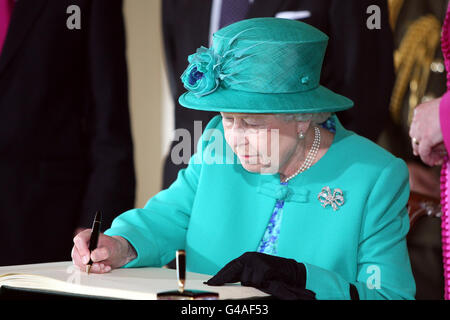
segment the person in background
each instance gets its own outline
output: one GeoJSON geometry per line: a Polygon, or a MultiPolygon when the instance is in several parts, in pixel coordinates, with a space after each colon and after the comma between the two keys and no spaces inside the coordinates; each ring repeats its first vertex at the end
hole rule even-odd
{"type": "Polygon", "coordinates": [[[408,247],[412,268],[416,283],[416,300],[430,300],[443,299],[444,287],[442,263],[441,219],[440,196],[440,174],[441,168],[437,166],[431,167],[422,162],[420,158],[415,156],[411,147],[410,127],[415,108],[420,104],[433,100],[443,95],[446,90],[446,79],[444,61],[440,44],[441,30],[449,0],[436,0],[432,1],[422,0],[389,0],[390,23],[393,30],[394,40],[394,64],[396,72],[396,78],[390,104],[390,116],[377,143],[391,153],[405,161],[409,169],[410,197],[408,204],[411,226],[407,238],[408,247]]]}
{"type": "MultiPolygon", "coordinates": [[[[233,22],[249,18],[274,16],[302,21],[316,27],[330,36],[330,41],[323,68],[322,83],[331,89],[352,99],[355,103],[355,108],[342,112],[340,118],[346,128],[370,139],[375,142],[383,129],[389,114],[389,105],[394,79],[393,52],[393,41],[386,0],[351,0],[347,1],[333,0],[163,0],[162,4],[162,24],[167,72],[174,105],[174,117],[175,129],[186,128],[194,138],[194,121],[201,121],[203,128],[218,113],[184,109],[179,106],[178,98],[185,90],[179,80],[186,67],[185,57],[194,52],[199,46],[209,46],[212,35],[217,30],[233,22]],[[377,5],[380,9],[380,29],[368,29],[367,24],[367,8],[372,5],[377,5]]],[[[179,170],[186,167],[187,163],[175,164],[172,160],[172,151],[179,141],[172,141],[168,154],[165,159],[164,165],[162,189],[167,189],[176,178],[179,170]]],[[[196,147],[195,139],[191,145],[193,151],[196,147]]]]}
{"type": "Polygon", "coordinates": [[[124,29],[121,0],[0,0],[0,240],[1,246],[0,265],[22,264],[68,260],[74,232],[79,228],[90,227],[96,210],[102,210],[105,224],[109,224],[116,214],[134,206],[135,186],[132,139],[129,118],[124,29]]]}
{"type": "Polygon", "coordinates": [[[442,30],[441,45],[447,72],[447,92],[441,97],[422,104],[416,107],[410,129],[410,133],[412,148],[415,155],[420,157],[423,162],[430,166],[438,166],[442,165],[441,172],[441,205],[442,215],[441,219],[442,223],[442,244],[445,292],[444,293],[444,298],[450,301],[450,163],[448,154],[450,151],[450,6],[447,10],[446,16],[442,30]]]}

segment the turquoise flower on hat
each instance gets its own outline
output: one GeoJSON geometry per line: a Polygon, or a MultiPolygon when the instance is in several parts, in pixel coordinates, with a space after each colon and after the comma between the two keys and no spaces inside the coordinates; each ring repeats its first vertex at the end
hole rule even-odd
{"type": "Polygon", "coordinates": [[[219,61],[219,56],[211,48],[199,47],[196,52],[188,57],[189,65],[182,75],[181,79],[186,89],[194,93],[198,97],[210,94],[218,88],[220,82],[219,61]]]}

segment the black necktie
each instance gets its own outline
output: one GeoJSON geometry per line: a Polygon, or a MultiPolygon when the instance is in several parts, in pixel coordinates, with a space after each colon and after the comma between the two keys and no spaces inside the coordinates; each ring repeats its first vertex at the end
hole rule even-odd
{"type": "Polygon", "coordinates": [[[235,22],[245,19],[250,5],[248,0],[222,0],[221,14],[220,19],[220,28],[224,27],[235,22]]]}

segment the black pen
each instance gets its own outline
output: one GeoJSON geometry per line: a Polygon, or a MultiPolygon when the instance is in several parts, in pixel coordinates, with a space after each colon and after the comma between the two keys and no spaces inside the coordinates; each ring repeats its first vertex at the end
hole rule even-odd
{"type": "MultiPolygon", "coordinates": [[[[97,211],[92,225],[90,242],[89,245],[89,250],[91,253],[97,248],[98,240],[100,232],[100,228],[102,217],[101,211],[97,211]]],[[[91,267],[93,263],[92,259],[90,259],[86,267],[86,271],[88,275],[89,274],[91,267]]]]}

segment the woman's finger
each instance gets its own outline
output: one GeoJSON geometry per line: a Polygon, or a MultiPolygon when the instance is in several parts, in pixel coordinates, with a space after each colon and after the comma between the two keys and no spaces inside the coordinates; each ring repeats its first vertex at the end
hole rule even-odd
{"type": "Polygon", "coordinates": [[[73,240],[75,246],[78,251],[78,252],[81,257],[82,262],[85,262],[86,265],[89,260],[90,256],[90,252],[88,246],[91,234],[91,230],[90,229],[86,229],[75,236],[73,240]]]}
{"type": "Polygon", "coordinates": [[[415,156],[419,156],[418,145],[418,139],[417,141],[415,137],[414,139],[411,139],[411,144],[413,152],[413,153],[415,156]]]}
{"type": "Polygon", "coordinates": [[[411,140],[411,144],[413,152],[413,153],[415,156],[419,156],[420,155],[419,148],[421,141],[418,137],[412,137],[411,140]]]}
{"type": "Polygon", "coordinates": [[[111,267],[107,264],[103,263],[93,263],[91,267],[90,272],[95,273],[107,273],[111,271],[111,267]]]}
{"type": "Polygon", "coordinates": [[[72,250],[71,256],[72,258],[73,264],[77,266],[83,270],[86,264],[83,263],[82,258],[78,251],[78,250],[75,245],[72,250]]]}
{"type": "Polygon", "coordinates": [[[431,153],[432,147],[428,140],[429,139],[423,139],[425,140],[421,141],[418,147],[418,152],[423,162],[430,166],[432,166],[435,164],[434,163],[431,158],[431,153]]]}
{"type": "Polygon", "coordinates": [[[106,260],[110,258],[110,251],[108,247],[102,247],[95,249],[91,254],[91,258],[93,262],[98,262],[106,260]]]}
{"type": "Polygon", "coordinates": [[[439,166],[443,164],[444,159],[444,155],[441,153],[437,151],[432,150],[430,154],[431,163],[433,163],[433,166],[439,166]]]}

